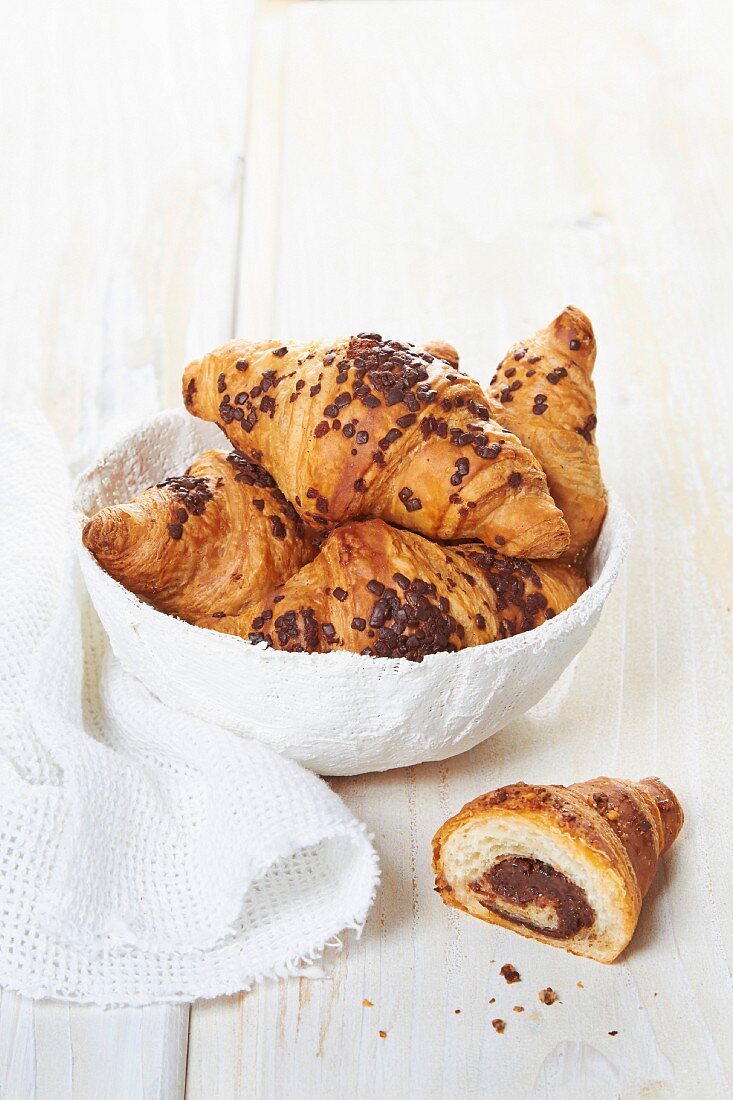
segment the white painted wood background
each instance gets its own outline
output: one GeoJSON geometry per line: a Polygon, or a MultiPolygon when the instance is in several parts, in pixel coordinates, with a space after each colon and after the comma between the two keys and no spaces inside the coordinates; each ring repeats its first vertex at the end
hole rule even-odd
{"type": "Polygon", "coordinates": [[[362,1098],[593,1100],[733,1096],[731,860],[731,451],[733,311],[733,25],[725,0],[606,0],[317,3],[137,0],[121,5],[43,1],[35,13],[20,3],[4,9],[0,239],[0,402],[37,395],[77,461],[143,407],[177,401],[180,370],[187,358],[232,335],[311,336],[366,328],[416,340],[438,335],[455,343],[476,375],[486,380],[508,344],[546,322],[568,301],[587,309],[597,327],[601,450],[605,474],[640,522],[636,545],[596,634],[564,680],[536,710],[472,752],[447,763],[334,782],[335,789],[374,831],[384,864],[383,886],[363,937],[326,959],[327,980],[268,984],[249,994],[197,1006],[106,1010],[27,1001],[6,991],[0,998],[0,1098],[65,1100],[362,1098]],[[441,906],[431,887],[429,840],[437,826],[470,797],[509,780],[571,782],[605,772],[634,778],[657,772],[679,792],[689,819],[648,897],[636,937],[620,963],[605,968],[491,929],[441,906]],[[508,988],[497,972],[509,960],[523,973],[523,983],[508,988]],[[551,984],[561,1002],[543,1007],[536,992],[551,984]],[[494,1016],[508,1020],[501,1037],[490,1026],[494,1016]]]}

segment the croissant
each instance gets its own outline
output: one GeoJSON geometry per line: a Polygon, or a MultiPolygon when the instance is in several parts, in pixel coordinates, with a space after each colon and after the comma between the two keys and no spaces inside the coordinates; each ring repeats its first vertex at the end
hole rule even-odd
{"type": "Polygon", "coordinates": [[[455,347],[447,342],[442,340],[437,340],[426,343],[423,349],[434,357],[442,360],[455,370],[459,369],[459,354],[455,347]]]}
{"type": "Polygon", "coordinates": [[[477,538],[512,555],[553,558],[565,551],[569,537],[565,521],[549,495],[546,479],[536,459],[517,438],[491,420],[486,398],[478,384],[424,350],[367,333],[333,343],[294,344],[231,342],[188,366],[183,377],[184,402],[192,414],[220,424],[237,450],[268,468],[304,518],[326,529],[355,516],[377,516],[434,538],[453,539],[477,538]]]}
{"type": "Polygon", "coordinates": [[[498,422],[513,433],[531,450],[546,474],[550,493],[563,514],[570,531],[570,542],[564,554],[570,560],[579,557],[596,538],[606,513],[606,498],[594,436],[597,421],[595,389],[591,378],[596,355],[596,344],[590,320],[579,309],[569,306],[545,328],[540,330],[532,337],[517,344],[508,352],[491,381],[491,413],[498,422]]]}
{"type": "Polygon", "coordinates": [[[339,649],[380,657],[405,657],[415,662],[432,653],[458,650],[530,630],[571,605],[586,587],[584,579],[570,566],[552,562],[536,563],[507,557],[476,542],[452,547],[438,545],[414,533],[393,527],[380,520],[351,521],[332,531],[316,558],[274,591],[266,601],[253,605],[239,616],[199,620],[200,624],[289,651],[326,652],[339,649]]]}
{"type": "Polygon", "coordinates": [[[212,450],[200,455],[182,477],[171,477],[123,505],[103,508],[84,526],[83,542],[104,569],[128,589],[158,609],[190,621],[203,614],[236,614],[257,594],[263,595],[314,557],[317,541],[268,473],[240,456],[212,450]]]}
{"type": "Polygon", "coordinates": [[[567,787],[518,784],[503,787],[475,799],[442,826],[432,841],[436,888],[445,903],[480,918],[538,940],[602,962],[612,962],[627,945],[635,929],[643,899],[655,875],[660,855],[670,847],[683,825],[683,811],[674,793],[657,778],[648,778],[636,783],[602,777],[567,787]]]}

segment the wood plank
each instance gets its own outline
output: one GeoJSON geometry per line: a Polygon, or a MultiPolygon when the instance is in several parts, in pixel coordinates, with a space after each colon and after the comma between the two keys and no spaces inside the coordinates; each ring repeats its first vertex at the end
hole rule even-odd
{"type": "Polygon", "coordinates": [[[730,468],[731,379],[724,356],[731,341],[731,213],[724,192],[731,175],[731,26],[721,1],[648,0],[632,9],[607,2],[388,4],[373,2],[294,6],[270,32],[267,55],[255,73],[237,318],[240,334],[309,336],[369,328],[412,340],[441,336],[460,347],[466,367],[485,380],[507,346],[574,300],[594,317],[599,341],[600,443],[606,476],[640,521],[636,545],[599,628],[571,671],[536,710],[463,758],[382,775],[334,781],[334,787],[375,832],[384,865],[383,889],[363,937],[329,960],[329,980],[263,986],[247,996],[192,1008],[189,1048],[188,1096],[578,1097],[725,1095],[732,1086],[733,992],[726,976],[733,943],[725,843],[731,798],[718,785],[733,763],[724,710],[730,690],[724,488],[720,471],[730,468]],[[648,898],[636,938],[619,964],[605,968],[479,925],[443,908],[433,894],[428,841],[445,816],[482,790],[513,779],[566,782],[605,772],[637,776],[660,771],[685,801],[689,824],[648,898]],[[522,985],[505,987],[497,968],[509,960],[523,972],[522,985]],[[541,1006],[536,991],[551,984],[561,996],[558,1005],[541,1006]],[[494,1015],[509,1021],[503,1037],[490,1028],[494,1015]]]}
{"type": "Polygon", "coordinates": [[[86,429],[85,444],[94,447],[144,410],[179,401],[180,367],[195,353],[228,337],[231,332],[245,125],[252,0],[225,0],[214,19],[204,2],[187,4],[184,12],[173,0],[134,0],[128,5],[89,7],[77,0],[63,8],[45,3],[42,17],[19,8],[8,14],[6,85],[0,108],[4,140],[14,153],[1,163],[3,193],[13,212],[0,223],[0,243],[8,260],[0,272],[1,300],[13,303],[12,316],[0,335],[3,403],[35,394],[69,446],[80,428],[86,429]]]}
{"type": "MultiPolygon", "coordinates": [[[[172,0],[132,0],[123,6],[71,3],[9,9],[3,20],[3,93],[0,97],[0,125],[5,153],[1,162],[0,297],[7,305],[0,330],[0,407],[36,397],[62,438],[73,461],[81,463],[122,428],[164,404],[178,402],[181,365],[191,356],[231,334],[244,143],[252,0],[226,0],[213,12],[203,1],[182,6],[172,0]]],[[[27,1000],[7,991],[0,994],[0,1097],[17,1100],[178,1098],[184,1094],[188,1007],[172,1006],[112,1010],[27,1000]]]]}
{"type": "Polygon", "coordinates": [[[123,1097],[138,1100],[173,1100],[184,1095],[188,1023],[188,1006],[152,1006],[141,1009],[123,1008],[104,1010],[91,1006],[77,1006],[48,1001],[34,1002],[4,989],[0,994],[0,1096],[9,1100],[69,1100],[89,1097],[95,1100],[118,1100],[123,1097]]]}

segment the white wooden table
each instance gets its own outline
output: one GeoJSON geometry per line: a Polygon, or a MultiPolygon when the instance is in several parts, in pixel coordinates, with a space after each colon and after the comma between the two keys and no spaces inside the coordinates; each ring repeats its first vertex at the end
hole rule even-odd
{"type": "Polygon", "coordinates": [[[733,33],[726,0],[615,0],[275,3],[133,0],[123,5],[47,2],[33,16],[18,4],[3,13],[6,92],[0,98],[2,154],[0,398],[37,393],[74,457],[108,437],[136,405],[177,402],[180,370],[188,357],[237,334],[310,336],[368,329],[416,340],[438,336],[457,344],[468,367],[485,380],[507,346],[572,301],[590,312],[598,334],[599,437],[605,474],[640,522],[634,550],[595,636],[552,694],[536,710],[472,752],[446,763],[334,782],[334,788],[375,833],[383,863],[383,886],[363,937],[325,959],[326,980],[266,984],[248,995],[193,1006],[106,1010],[28,1001],[5,991],[0,999],[0,1098],[83,1098],[444,1098],[718,1098],[733,1089],[731,862],[730,453],[733,325],[733,33]],[[494,930],[442,907],[431,887],[429,840],[438,824],[470,797],[509,780],[571,782],[605,772],[632,777],[658,772],[681,794],[689,820],[648,898],[634,943],[617,965],[602,967],[494,930]],[[522,972],[523,983],[508,987],[497,973],[508,960],[522,972]],[[550,984],[560,1003],[543,1007],[536,992],[550,984]],[[492,1030],[493,1017],[507,1019],[505,1035],[492,1030]]]}

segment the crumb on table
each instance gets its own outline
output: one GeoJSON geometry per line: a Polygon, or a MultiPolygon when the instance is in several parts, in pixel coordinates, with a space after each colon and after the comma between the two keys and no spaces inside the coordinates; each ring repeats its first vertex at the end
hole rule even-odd
{"type": "Polygon", "coordinates": [[[505,1030],[506,1026],[506,1022],[502,1019],[492,1019],[492,1025],[495,1031],[499,1034],[503,1034],[505,1030]]]}
{"type": "Polygon", "coordinates": [[[521,975],[512,964],[506,963],[501,967],[500,972],[501,975],[509,985],[521,981],[521,975]]]}
{"type": "Polygon", "coordinates": [[[538,996],[541,1002],[546,1005],[553,1005],[558,999],[558,994],[550,987],[543,989],[538,992],[538,996]]]}

